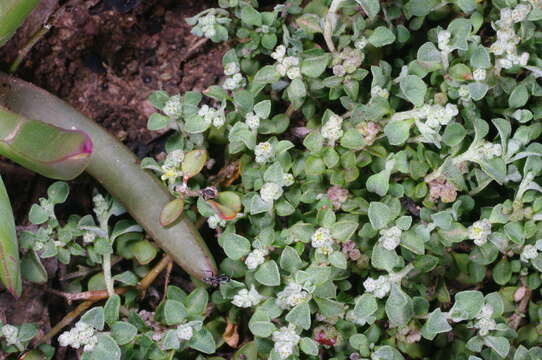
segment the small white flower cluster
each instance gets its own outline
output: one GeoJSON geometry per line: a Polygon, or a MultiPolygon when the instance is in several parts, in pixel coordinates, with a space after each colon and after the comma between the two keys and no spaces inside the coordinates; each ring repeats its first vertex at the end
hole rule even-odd
{"type": "Polygon", "coordinates": [[[52,227],[48,226],[44,227],[42,227],[37,229],[35,240],[32,246],[33,250],[37,252],[41,252],[46,246],[48,242],[52,237],[53,233],[53,231],[52,227]]]}
{"type": "Polygon", "coordinates": [[[12,325],[7,324],[2,326],[0,332],[0,336],[4,337],[5,340],[8,346],[17,344],[19,341],[18,342],[18,337],[19,331],[17,327],[12,325]]]}
{"type": "Polygon", "coordinates": [[[246,85],[246,80],[240,72],[240,68],[238,64],[234,62],[229,62],[231,63],[226,64],[224,68],[224,74],[229,76],[224,82],[222,86],[226,90],[234,90],[242,87],[246,85]]]}
{"type": "Polygon", "coordinates": [[[487,219],[482,219],[477,221],[471,225],[468,229],[468,235],[470,239],[474,240],[474,242],[477,246],[481,246],[487,243],[488,238],[491,233],[491,222],[487,219]]]}
{"type": "Polygon", "coordinates": [[[373,86],[371,89],[370,95],[371,93],[371,98],[380,97],[387,99],[389,98],[389,91],[377,85],[373,86]]]}
{"type": "Polygon", "coordinates": [[[367,45],[368,43],[368,39],[365,37],[363,36],[355,40],[354,45],[355,48],[359,50],[363,50],[367,45]]]}
{"type": "Polygon", "coordinates": [[[215,127],[219,128],[223,126],[226,120],[223,111],[210,107],[207,105],[202,105],[197,114],[202,117],[205,123],[211,124],[215,127]]]}
{"type": "Polygon", "coordinates": [[[109,205],[108,203],[102,194],[98,193],[93,197],[94,210],[93,208],[95,214],[98,219],[99,220],[104,219],[104,218],[107,214],[109,210],[109,205]]]}
{"type": "Polygon", "coordinates": [[[533,245],[528,244],[530,245],[525,245],[520,255],[520,260],[523,262],[528,262],[533,259],[535,259],[538,255],[538,249],[533,245]]]}
{"type": "Polygon", "coordinates": [[[497,34],[497,40],[490,46],[490,51],[494,53],[498,58],[496,63],[498,68],[508,69],[516,65],[526,66],[529,59],[529,52],[524,52],[519,56],[517,46],[521,41],[521,37],[517,35],[514,29],[514,24],[521,22],[526,19],[531,10],[531,6],[527,4],[519,4],[514,9],[506,8],[501,9],[500,14],[500,19],[495,22],[495,26],[497,34]]]}
{"type": "Polygon", "coordinates": [[[274,52],[272,52],[271,57],[277,61],[276,69],[278,73],[282,76],[287,76],[291,80],[301,77],[300,64],[299,58],[292,56],[286,56],[286,48],[283,44],[276,47],[274,52]]]}
{"type": "Polygon", "coordinates": [[[462,84],[458,89],[458,94],[462,101],[468,101],[472,98],[471,97],[470,91],[468,85],[462,84]]]}
{"type": "Polygon", "coordinates": [[[259,128],[260,124],[260,120],[261,120],[259,116],[253,112],[250,112],[246,114],[245,118],[245,122],[248,127],[253,130],[257,130],[259,128]]]}
{"type": "Polygon", "coordinates": [[[219,216],[215,214],[209,217],[208,217],[207,221],[209,228],[213,229],[217,229],[218,227],[222,227],[226,226],[226,221],[219,216]]]}
{"type": "Polygon", "coordinates": [[[339,77],[343,77],[348,74],[355,72],[361,65],[365,57],[365,55],[360,49],[356,48],[345,47],[341,52],[334,61],[334,65],[332,69],[334,75],[339,77]]]}
{"type": "Polygon", "coordinates": [[[180,341],[186,341],[190,340],[193,336],[193,329],[191,325],[189,324],[181,324],[176,328],[175,333],[180,341]]]}
{"type": "Polygon", "coordinates": [[[295,179],[293,175],[289,173],[285,173],[283,176],[283,186],[289,187],[295,183],[295,179]]]}
{"type": "Polygon", "coordinates": [[[255,306],[259,304],[265,297],[259,294],[255,288],[253,284],[250,289],[251,290],[242,289],[233,297],[232,304],[238,307],[243,308],[247,308],[255,306]]]}
{"type": "Polygon", "coordinates": [[[441,60],[445,69],[447,69],[449,64],[448,57],[451,52],[452,52],[452,48],[450,46],[450,41],[451,35],[450,31],[446,30],[442,30],[438,32],[437,37],[438,47],[441,51],[440,52],[441,60]]]}
{"type": "Polygon", "coordinates": [[[423,110],[426,120],[425,124],[434,129],[440,129],[440,127],[448,124],[459,112],[457,106],[454,104],[447,104],[444,106],[437,104],[432,105],[424,105],[423,110]]]}
{"type": "Polygon", "coordinates": [[[391,288],[391,283],[389,277],[385,275],[381,275],[376,279],[372,279],[374,278],[369,277],[363,282],[363,286],[364,286],[367,292],[372,293],[375,297],[379,298],[383,298],[390,292],[391,288]]]}
{"type": "Polygon", "coordinates": [[[480,312],[477,316],[477,320],[473,327],[479,329],[479,336],[485,336],[489,334],[489,331],[496,330],[497,325],[494,319],[492,319],[493,309],[491,305],[485,304],[482,308],[480,312]]]}
{"type": "Polygon", "coordinates": [[[311,238],[311,246],[316,249],[316,252],[320,254],[327,255],[331,254],[333,251],[333,246],[334,242],[329,229],[323,227],[319,227],[313,234],[311,238]]]}
{"type": "Polygon", "coordinates": [[[479,149],[480,157],[486,159],[491,159],[495,157],[498,157],[502,155],[502,146],[499,144],[494,144],[489,142],[485,142],[479,149]]]}
{"type": "Polygon", "coordinates": [[[273,157],[274,153],[272,144],[269,142],[262,142],[258,144],[257,144],[254,150],[254,151],[256,158],[256,162],[259,163],[265,163],[269,161],[273,157]]]}
{"type": "Polygon", "coordinates": [[[276,199],[277,200],[282,196],[283,192],[282,186],[279,184],[273,183],[271,182],[267,182],[261,187],[260,192],[260,196],[264,202],[269,202],[273,203],[276,199]]]}
{"type": "Polygon", "coordinates": [[[483,81],[485,80],[487,75],[487,71],[485,69],[481,68],[478,68],[473,71],[473,79],[476,81],[483,81]]]}
{"type": "Polygon", "coordinates": [[[288,327],[282,327],[280,328],[272,334],[272,339],[274,343],[274,351],[279,355],[280,359],[285,359],[292,355],[301,338],[295,331],[295,326],[289,323],[288,327]]]}
{"type": "Polygon", "coordinates": [[[196,31],[199,33],[202,33],[203,36],[207,38],[211,38],[216,35],[215,25],[219,23],[218,18],[213,14],[208,14],[199,18],[196,26],[194,27],[193,32],[196,31]]]}
{"type": "Polygon", "coordinates": [[[342,124],[343,120],[341,116],[332,113],[326,123],[322,126],[321,131],[321,135],[326,139],[327,139],[330,145],[334,146],[335,142],[343,136],[342,124]]]}
{"type": "Polygon", "coordinates": [[[289,309],[294,307],[299,304],[307,302],[311,299],[310,293],[303,289],[301,285],[294,282],[290,282],[282,291],[277,294],[276,304],[283,309],[289,309]]]}
{"type": "Polygon", "coordinates": [[[245,260],[245,264],[249,270],[253,270],[257,269],[257,267],[265,262],[265,258],[268,254],[268,250],[266,249],[253,249],[247,256],[245,260]]]}
{"type": "Polygon", "coordinates": [[[450,51],[450,48],[449,43],[451,38],[451,34],[450,31],[446,30],[440,30],[437,34],[437,40],[438,48],[442,51],[450,51]]]}
{"type": "Polygon", "coordinates": [[[162,110],[164,114],[172,118],[178,119],[182,117],[182,110],[183,106],[181,96],[179,95],[174,95],[169,98],[165,104],[162,110]]]}
{"type": "Polygon", "coordinates": [[[180,165],[184,159],[184,152],[179,149],[173,151],[168,154],[161,168],[162,172],[161,178],[163,181],[167,181],[170,183],[176,182],[177,178],[182,177],[182,173],[180,169],[180,165]]]}
{"type": "Polygon", "coordinates": [[[528,262],[531,260],[535,259],[538,255],[539,251],[542,251],[542,239],[536,241],[535,245],[531,245],[529,244],[524,246],[520,255],[520,260],[523,262],[528,262]]]}
{"type": "Polygon", "coordinates": [[[78,349],[83,346],[84,352],[93,350],[96,345],[98,341],[96,334],[96,330],[90,325],[82,321],[76,323],[75,327],[68,331],[60,335],[58,339],[60,346],[64,347],[69,346],[75,349],[78,349]]]}
{"type": "Polygon", "coordinates": [[[166,158],[164,161],[164,166],[169,167],[179,167],[184,159],[184,154],[183,150],[177,149],[178,150],[174,150],[167,154],[166,158]]]}
{"type": "Polygon", "coordinates": [[[380,231],[380,235],[379,241],[385,249],[389,250],[393,250],[399,246],[401,239],[402,230],[396,226],[386,229],[380,231]]]}
{"type": "Polygon", "coordinates": [[[85,231],[83,235],[83,243],[87,245],[88,244],[90,244],[94,242],[97,236],[96,233],[89,231],[85,231]]]}
{"type": "Polygon", "coordinates": [[[423,137],[430,139],[437,136],[442,126],[444,126],[451,122],[459,112],[456,105],[447,103],[445,106],[438,104],[429,105],[427,104],[420,108],[396,113],[392,116],[392,120],[405,120],[414,118],[418,129],[423,137]],[[426,122],[421,122],[424,118],[426,122]]]}

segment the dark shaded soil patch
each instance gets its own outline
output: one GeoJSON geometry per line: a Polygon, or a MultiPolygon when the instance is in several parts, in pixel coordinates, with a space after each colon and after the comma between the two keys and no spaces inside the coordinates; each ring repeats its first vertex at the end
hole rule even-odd
{"type": "MultiPolygon", "coordinates": [[[[157,134],[151,134],[146,128],[147,116],[154,111],[146,99],[152,91],[161,89],[173,94],[193,90],[202,90],[218,81],[222,74],[221,57],[226,47],[208,42],[195,48],[195,44],[202,39],[192,35],[185,19],[210,6],[207,1],[190,0],[181,2],[168,0],[128,1],[95,0],[89,1],[78,0],[67,2],[52,31],[36,45],[18,71],[19,76],[40,86],[66,100],[72,105],[107,128],[141,156],[147,152],[146,144],[157,134]]],[[[12,61],[22,43],[19,35],[0,54],[0,63],[8,63],[12,61]]]]}

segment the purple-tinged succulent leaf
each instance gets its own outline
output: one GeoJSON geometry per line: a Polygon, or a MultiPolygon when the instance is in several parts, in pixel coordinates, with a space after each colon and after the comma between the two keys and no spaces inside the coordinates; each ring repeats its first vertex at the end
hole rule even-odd
{"type": "Polygon", "coordinates": [[[68,180],[73,179],[81,173],[89,163],[93,146],[89,136],[78,130],[65,130],[36,120],[30,119],[0,107],[0,154],[39,174],[53,179],[68,180]]]}

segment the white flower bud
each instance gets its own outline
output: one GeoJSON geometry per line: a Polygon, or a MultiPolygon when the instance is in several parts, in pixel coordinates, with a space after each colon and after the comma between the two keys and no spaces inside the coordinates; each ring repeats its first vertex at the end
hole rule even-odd
{"type": "Polygon", "coordinates": [[[390,250],[394,250],[400,244],[402,231],[396,225],[388,229],[384,229],[380,231],[380,235],[379,241],[385,249],[390,250]]]}
{"type": "Polygon", "coordinates": [[[448,50],[448,46],[451,35],[450,31],[446,30],[442,30],[438,32],[437,37],[438,42],[438,46],[440,50],[448,50]]]}
{"type": "Polygon", "coordinates": [[[301,77],[301,72],[299,67],[295,66],[296,67],[291,67],[287,70],[286,74],[289,79],[292,80],[296,79],[301,77]]]}
{"type": "Polygon", "coordinates": [[[286,187],[293,185],[295,182],[294,176],[292,174],[288,173],[287,173],[283,175],[283,186],[287,186],[286,187]]]}
{"type": "Polygon", "coordinates": [[[257,115],[253,112],[249,112],[245,117],[245,121],[247,125],[249,128],[254,130],[259,128],[260,124],[260,119],[258,115],[257,115]]]}
{"type": "Polygon", "coordinates": [[[239,66],[238,64],[234,62],[229,62],[231,63],[226,64],[224,68],[224,74],[227,76],[231,76],[239,72],[240,70],[239,66]]]}
{"type": "Polygon", "coordinates": [[[226,221],[221,218],[217,215],[216,214],[209,217],[208,217],[207,221],[209,228],[213,229],[217,229],[219,227],[223,227],[226,225],[226,221]]]}
{"type": "Polygon", "coordinates": [[[282,61],[286,53],[286,48],[284,45],[280,45],[276,47],[274,52],[271,53],[271,57],[276,60],[280,62],[282,61]]]}
{"type": "Polygon", "coordinates": [[[491,233],[491,222],[487,219],[483,219],[478,221],[477,221],[471,225],[468,229],[469,234],[469,238],[473,240],[476,245],[480,246],[484,245],[487,241],[488,237],[491,233]]]}
{"type": "Polygon", "coordinates": [[[538,252],[537,248],[533,245],[525,245],[520,255],[520,260],[523,262],[528,262],[533,259],[534,259],[538,256],[538,252]]]}
{"type": "Polygon", "coordinates": [[[302,286],[294,282],[290,282],[282,291],[277,294],[276,303],[280,308],[285,309],[289,309],[297,305],[308,301],[311,299],[311,295],[306,291],[302,287],[302,286]]]}
{"type": "Polygon", "coordinates": [[[254,249],[253,251],[248,254],[245,260],[246,267],[250,270],[255,270],[257,267],[265,262],[265,257],[268,253],[269,252],[265,249],[254,249]]]}
{"type": "Polygon", "coordinates": [[[260,190],[260,195],[263,201],[268,202],[272,202],[275,200],[277,200],[282,196],[283,192],[282,186],[278,184],[269,182],[264,184],[260,190]]]}
{"type": "Polygon", "coordinates": [[[163,110],[164,114],[170,117],[176,118],[180,118],[182,115],[182,100],[179,94],[174,96],[170,97],[166,103],[165,104],[163,110]]]}
{"type": "Polygon", "coordinates": [[[237,82],[232,78],[227,78],[224,82],[222,86],[225,90],[233,90],[237,88],[238,86],[237,82]]]}
{"type": "Polygon", "coordinates": [[[327,122],[322,126],[321,131],[322,136],[328,140],[332,145],[343,135],[342,126],[343,118],[335,114],[332,114],[329,118],[327,122]]]}
{"type": "Polygon", "coordinates": [[[368,293],[372,293],[375,297],[380,298],[384,298],[388,294],[391,289],[391,285],[388,276],[380,275],[376,280],[372,278],[368,277],[363,283],[363,285],[368,293]]]}
{"type": "Polygon", "coordinates": [[[176,330],[176,334],[179,340],[182,341],[186,341],[190,340],[193,336],[193,329],[190,325],[186,324],[182,324],[178,326],[176,330]]]}
{"type": "Polygon", "coordinates": [[[18,328],[17,327],[12,325],[7,324],[1,327],[1,335],[5,338],[6,342],[8,345],[12,345],[18,343],[18,339],[17,339],[19,332],[18,328]]]}
{"type": "Polygon", "coordinates": [[[461,98],[465,99],[469,99],[470,97],[470,91],[468,85],[461,85],[458,90],[458,94],[461,98]]]}
{"type": "Polygon", "coordinates": [[[259,304],[265,297],[260,295],[253,284],[249,290],[245,289],[241,289],[234,297],[232,301],[232,304],[238,307],[247,308],[255,306],[259,304]]]}
{"type": "Polygon", "coordinates": [[[477,68],[479,69],[475,69],[473,73],[473,79],[476,81],[484,81],[486,78],[486,70],[481,68],[477,68]]]}
{"type": "Polygon", "coordinates": [[[346,73],[346,71],[343,65],[342,64],[338,64],[334,66],[332,70],[334,75],[339,77],[343,77],[346,73]]]}
{"type": "Polygon", "coordinates": [[[355,49],[361,50],[365,48],[368,43],[368,42],[367,38],[363,37],[362,37],[358,39],[354,42],[355,49]]]}
{"type": "Polygon", "coordinates": [[[272,339],[274,343],[274,351],[279,355],[280,359],[285,359],[292,355],[295,348],[301,339],[299,335],[295,331],[295,326],[289,323],[288,327],[282,327],[276,331],[272,335],[272,339]]]}
{"type": "Polygon", "coordinates": [[[259,163],[265,163],[270,160],[273,156],[274,155],[273,150],[271,143],[267,142],[260,142],[262,143],[257,144],[254,150],[256,158],[256,162],[259,163]]]}
{"type": "Polygon", "coordinates": [[[86,231],[83,235],[83,243],[85,244],[89,244],[93,243],[96,238],[96,234],[95,233],[90,231],[86,231]]]}

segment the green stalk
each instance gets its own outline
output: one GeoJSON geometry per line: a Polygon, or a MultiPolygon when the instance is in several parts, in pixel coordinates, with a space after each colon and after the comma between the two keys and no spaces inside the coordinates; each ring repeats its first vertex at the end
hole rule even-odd
{"type": "Polygon", "coordinates": [[[24,21],[34,8],[36,7],[40,0],[0,0],[0,46],[2,46],[10,39],[17,29],[24,21]]]}
{"type": "Polygon", "coordinates": [[[167,227],[160,225],[160,215],[163,207],[173,199],[166,188],[155,176],[141,168],[138,160],[129,149],[101,127],[56,97],[33,85],[0,72],[0,103],[12,110],[28,117],[37,119],[60,127],[80,130],[89,135],[95,147],[86,171],[100,182],[108,192],[122,203],[135,220],[139,223],[161,248],[171,255],[174,261],[192,276],[201,279],[217,273],[216,265],[210,252],[194,225],[184,217],[167,227]]]}
{"type": "Polygon", "coordinates": [[[79,131],[61,129],[39,121],[33,120],[12,112],[0,106],[0,154],[39,174],[51,178],[63,180],[71,180],[80,174],[88,164],[92,150],[92,142],[87,135],[79,131]]]}
{"type": "Polygon", "coordinates": [[[18,244],[17,242],[15,226],[12,209],[6,189],[1,177],[0,178],[0,264],[0,280],[12,295],[16,297],[20,297],[22,290],[22,284],[20,268],[18,244]]]}

